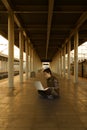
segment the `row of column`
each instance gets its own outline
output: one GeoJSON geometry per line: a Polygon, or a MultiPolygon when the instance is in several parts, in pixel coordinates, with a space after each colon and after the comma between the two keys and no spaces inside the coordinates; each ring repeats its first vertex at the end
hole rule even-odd
{"type": "MultiPolygon", "coordinates": [[[[35,52],[30,43],[30,40],[26,37],[24,37],[23,32],[24,31],[20,29],[19,34],[19,42],[20,56],[19,63],[20,61],[19,67],[20,65],[19,69],[20,79],[21,84],[23,81],[23,61],[24,63],[23,58],[24,42],[25,44],[26,60],[25,69],[26,75],[26,79],[30,78],[29,77],[30,72],[32,71],[36,71],[38,67],[42,67],[39,65],[41,65],[40,61],[38,57],[35,52]],[[35,65],[37,64],[37,68],[36,66],[34,67],[34,63],[35,65]],[[37,60],[34,61],[34,59],[35,59],[37,60]],[[33,62],[37,62],[35,63],[33,62]]],[[[9,41],[8,47],[9,45],[8,50],[9,50],[8,53],[9,51],[8,56],[8,79],[9,87],[12,88],[14,87],[14,16],[13,12],[9,12],[8,15],[8,43],[9,41]]]]}
{"type": "MultiPolygon", "coordinates": [[[[57,71],[59,75],[65,77],[66,75],[66,70],[65,65],[66,67],[66,60],[65,62],[66,56],[65,58],[66,54],[68,54],[67,61],[67,67],[68,65],[67,72],[67,76],[69,80],[70,78],[70,56],[71,46],[71,42],[70,40],[67,44],[67,49],[66,48],[66,44],[63,49],[64,50],[62,50],[58,53],[57,57],[54,58],[56,59],[54,59],[52,64],[50,65],[54,68],[52,68],[56,73],[57,71]],[[67,50],[67,52],[65,51],[67,50]]],[[[76,32],[74,36],[74,83],[77,83],[78,81],[78,43],[79,39],[78,36],[78,32],[76,32]]]]}

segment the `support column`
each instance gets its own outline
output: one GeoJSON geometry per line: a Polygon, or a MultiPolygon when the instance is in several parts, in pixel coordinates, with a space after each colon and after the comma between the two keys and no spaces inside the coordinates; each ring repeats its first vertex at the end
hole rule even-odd
{"type": "Polygon", "coordinates": [[[77,83],[78,81],[78,33],[77,31],[74,37],[74,83],[77,83]]]}
{"type": "Polygon", "coordinates": [[[29,49],[28,63],[29,67],[28,65],[29,73],[29,77],[30,75],[31,70],[29,69],[31,69],[30,64],[31,66],[30,61],[31,63],[30,58],[30,44],[28,49],[29,49]]]}
{"type": "Polygon", "coordinates": [[[68,79],[70,79],[70,57],[71,45],[71,41],[69,41],[68,46],[68,79]]]}
{"type": "Polygon", "coordinates": [[[32,55],[31,50],[31,45],[29,49],[30,50],[30,75],[32,71],[32,66],[31,68],[32,64],[31,63],[32,62],[31,58],[32,60],[32,56],[31,53],[32,55]]]}
{"type": "Polygon", "coordinates": [[[10,88],[13,88],[14,86],[14,16],[13,12],[9,12],[8,15],[8,51],[9,49],[8,54],[8,83],[10,88]]]}
{"type": "Polygon", "coordinates": [[[32,48],[32,71],[34,71],[34,52],[32,48]]]}
{"type": "Polygon", "coordinates": [[[26,55],[26,80],[28,80],[28,41],[26,37],[25,43],[26,55]]]}
{"type": "Polygon", "coordinates": [[[23,80],[23,31],[20,30],[19,33],[19,41],[20,53],[20,72],[19,70],[20,76],[20,81],[22,84],[23,80]]]}
{"type": "Polygon", "coordinates": [[[33,70],[33,50],[34,49],[30,48],[30,67],[31,73],[33,70]]]}
{"type": "Polygon", "coordinates": [[[64,47],[63,54],[63,75],[65,78],[65,57],[66,51],[66,47],[64,47]]]}
{"type": "Polygon", "coordinates": [[[62,51],[60,51],[60,76],[62,76],[62,51]]]}
{"type": "Polygon", "coordinates": [[[37,72],[37,58],[36,53],[37,52],[33,51],[33,71],[37,72]]]}
{"type": "Polygon", "coordinates": [[[59,66],[60,61],[59,52],[58,55],[58,67],[57,72],[59,76],[60,74],[60,64],[59,66]]]}
{"type": "Polygon", "coordinates": [[[60,70],[60,51],[59,53],[59,77],[61,73],[60,70]]]}
{"type": "Polygon", "coordinates": [[[36,62],[35,53],[33,49],[33,62],[32,60],[33,64],[32,62],[33,66],[33,70],[34,72],[36,68],[36,64],[35,66],[36,62]]]}

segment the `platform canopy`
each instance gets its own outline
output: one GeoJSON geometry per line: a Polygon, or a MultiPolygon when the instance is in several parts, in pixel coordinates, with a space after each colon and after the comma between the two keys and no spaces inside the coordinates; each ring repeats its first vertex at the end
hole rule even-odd
{"type": "Polygon", "coordinates": [[[42,62],[47,60],[51,62],[56,53],[60,51],[69,40],[71,40],[72,48],[73,50],[74,42],[74,34],[77,29],[79,33],[79,45],[86,41],[87,39],[87,0],[1,0],[0,3],[0,33],[7,37],[8,27],[8,12],[13,10],[15,22],[15,43],[18,47],[19,45],[19,39],[18,35],[20,28],[23,29],[26,34],[29,38],[31,43],[36,51],[42,62]]]}

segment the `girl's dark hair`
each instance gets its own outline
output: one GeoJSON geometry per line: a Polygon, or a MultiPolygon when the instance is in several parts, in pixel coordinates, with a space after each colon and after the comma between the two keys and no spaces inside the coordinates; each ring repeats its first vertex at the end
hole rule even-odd
{"type": "Polygon", "coordinates": [[[52,73],[50,69],[51,68],[46,68],[46,70],[45,68],[43,72],[46,72],[51,74],[52,76],[52,73]]]}

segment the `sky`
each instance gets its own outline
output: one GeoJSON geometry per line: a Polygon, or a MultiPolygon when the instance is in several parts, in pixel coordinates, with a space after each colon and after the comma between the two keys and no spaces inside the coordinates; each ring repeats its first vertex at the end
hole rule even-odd
{"type": "MultiPolygon", "coordinates": [[[[87,59],[87,42],[84,43],[78,47],[78,56],[79,60],[82,60],[83,58],[83,60],[86,59],[87,59]]],[[[74,50],[72,50],[71,53],[71,57],[74,57],[74,50]]]]}
{"type": "MultiPolygon", "coordinates": [[[[8,56],[8,40],[4,38],[4,37],[0,35],[0,54],[4,54],[4,55],[8,56]]],[[[20,51],[18,47],[14,45],[14,58],[20,59],[19,58],[20,51]]],[[[25,58],[26,54],[24,52],[23,55],[24,59],[23,59],[25,62],[25,58]]]]}

